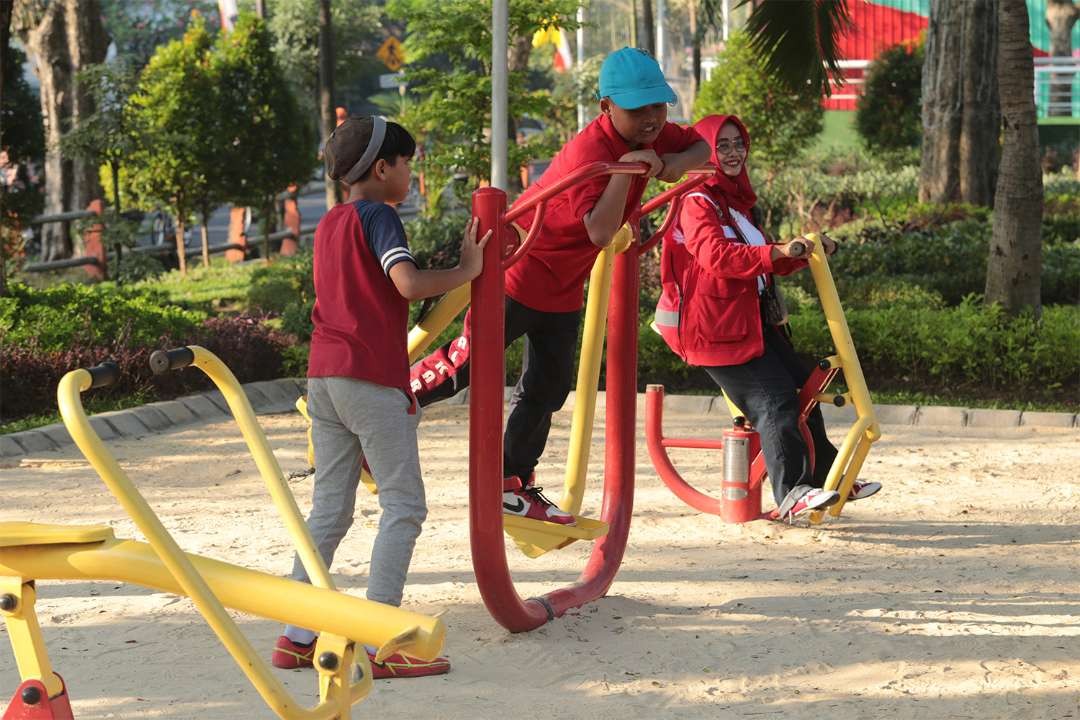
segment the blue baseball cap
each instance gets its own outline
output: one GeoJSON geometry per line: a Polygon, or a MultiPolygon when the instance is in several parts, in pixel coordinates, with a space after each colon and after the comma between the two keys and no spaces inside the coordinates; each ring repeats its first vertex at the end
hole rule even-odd
{"type": "Polygon", "coordinates": [[[657,61],[646,51],[634,48],[625,47],[608,55],[601,66],[599,77],[599,98],[609,98],[618,106],[625,109],[634,109],[657,103],[677,103],[677,95],[667,82],[657,61]]]}

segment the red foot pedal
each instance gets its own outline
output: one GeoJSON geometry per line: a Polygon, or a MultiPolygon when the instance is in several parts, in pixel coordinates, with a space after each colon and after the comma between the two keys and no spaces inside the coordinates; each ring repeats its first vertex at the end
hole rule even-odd
{"type": "Polygon", "coordinates": [[[27,680],[20,685],[3,715],[2,720],[73,720],[73,716],[65,685],[61,693],[52,698],[48,697],[44,684],[38,680],[27,680]]]}

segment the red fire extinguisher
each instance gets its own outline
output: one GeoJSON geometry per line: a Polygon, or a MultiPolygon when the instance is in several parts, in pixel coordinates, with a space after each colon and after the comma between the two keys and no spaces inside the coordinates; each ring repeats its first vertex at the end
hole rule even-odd
{"type": "Polygon", "coordinates": [[[723,432],[723,451],[724,457],[720,515],[723,521],[731,523],[741,523],[758,519],[761,514],[761,483],[750,484],[750,464],[752,447],[757,446],[756,432],[746,429],[746,418],[739,416],[734,419],[734,426],[723,432]]]}

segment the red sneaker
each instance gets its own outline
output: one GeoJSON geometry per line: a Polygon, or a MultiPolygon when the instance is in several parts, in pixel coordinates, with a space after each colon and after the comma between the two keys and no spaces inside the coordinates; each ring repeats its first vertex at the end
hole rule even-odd
{"type": "Polygon", "coordinates": [[[532,475],[527,484],[522,482],[521,478],[517,476],[510,476],[504,479],[503,509],[505,514],[520,516],[533,519],[571,526],[576,524],[574,516],[560,509],[542,494],[542,488],[534,485],[536,475],[532,475]]]}
{"type": "Polygon", "coordinates": [[[841,498],[838,492],[815,488],[810,488],[805,485],[799,485],[792,490],[777,509],[777,517],[782,521],[791,522],[795,519],[814,510],[823,509],[836,503],[841,498]]]}
{"type": "Polygon", "coordinates": [[[315,643],[306,646],[294,642],[282,634],[277,641],[271,659],[271,663],[274,667],[284,669],[313,668],[313,657],[315,649],[315,643]]]}
{"type": "Polygon", "coordinates": [[[448,673],[450,669],[450,661],[444,657],[438,657],[430,661],[425,661],[399,653],[392,654],[382,663],[377,663],[373,654],[369,652],[368,656],[371,663],[373,679],[381,679],[432,676],[448,673]]]}

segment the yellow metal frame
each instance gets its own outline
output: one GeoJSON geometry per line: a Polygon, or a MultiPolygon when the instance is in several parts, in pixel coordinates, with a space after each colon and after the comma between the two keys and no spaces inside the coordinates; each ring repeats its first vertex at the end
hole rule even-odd
{"type": "MultiPolygon", "coordinates": [[[[808,260],[823,311],[836,351],[836,356],[829,358],[833,368],[838,367],[843,371],[848,390],[845,396],[855,408],[856,419],[844,439],[826,480],[825,489],[838,491],[841,499],[826,511],[834,518],[839,516],[868,453],[871,444],[880,438],[881,434],[872,401],[831,272],[823,246],[816,234],[808,233],[806,237],[814,242],[814,250],[808,260]]],[[[817,511],[810,515],[811,522],[818,523],[823,519],[824,513],[817,511]]]]}
{"type": "MultiPolygon", "coordinates": [[[[815,233],[807,233],[806,238],[814,242],[814,249],[808,261],[828,328],[837,352],[826,359],[831,367],[843,370],[848,392],[842,395],[854,408],[857,417],[842,442],[824,485],[825,490],[837,490],[841,499],[827,509],[828,514],[835,518],[839,516],[872,444],[881,437],[880,430],[870,395],[823,246],[815,233]]],[[[724,398],[733,417],[745,414],[725,394],[724,398]]],[[[825,518],[823,510],[810,513],[811,523],[819,523],[825,518]]],[[[821,402],[831,401],[836,395],[824,393],[816,397],[821,402]]]]}
{"type": "Polygon", "coordinates": [[[446,636],[443,621],[337,592],[247,399],[231,371],[211,352],[192,346],[196,365],[214,381],[229,405],[312,582],[312,586],[183,552],[93,429],[81,404],[81,393],[91,388],[91,373],[81,369],[66,373],[57,390],[61,415],[72,438],[149,543],[115,539],[109,529],[99,526],[76,528],[19,523],[0,523],[0,593],[13,607],[3,612],[22,679],[41,679],[52,697],[63,689],[59,678],[53,674],[34,610],[34,579],[122,580],[188,596],[272,711],[284,719],[342,719],[350,717],[350,707],[371,691],[371,670],[367,652],[357,651],[355,642],[378,647],[377,660],[401,650],[425,660],[437,657],[446,636]],[[314,656],[332,653],[338,661],[325,668],[316,663],[320,692],[320,704],[309,709],[298,706],[227,613],[226,607],[321,631],[314,656]]]}
{"type": "MultiPolygon", "coordinates": [[[[634,240],[629,227],[623,226],[616,234],[612,243],[599,254],[591,272],[585,318],[563,492],[559,507],[576,516],[576,527],[511,516],[504,517],[504,527],[524,554],[534,558],[578,540],[591,540],[605,535],[609,527],[602,521],[579,516],[584,496],[606,326],[612,271],[615,257],[629,248],[634,240]]],[[[418,361],[437,338],[468,305],[470,300],[470,286],[466,284],[448,292],[408,334],[409,363],[418,361]]],[[[372,493],[378,493],[374,481],[366,471],[362,471],[361,480],[372,493]]],[[[302,398],[297,403],[297,408],[311,424],[306,404],[302,398]]],[[[309,462],[314,465],[309,429],[308,446],[309,462]]],[[[519,235],[524,236],[523,231],[515,225],[519,235]]]]}

